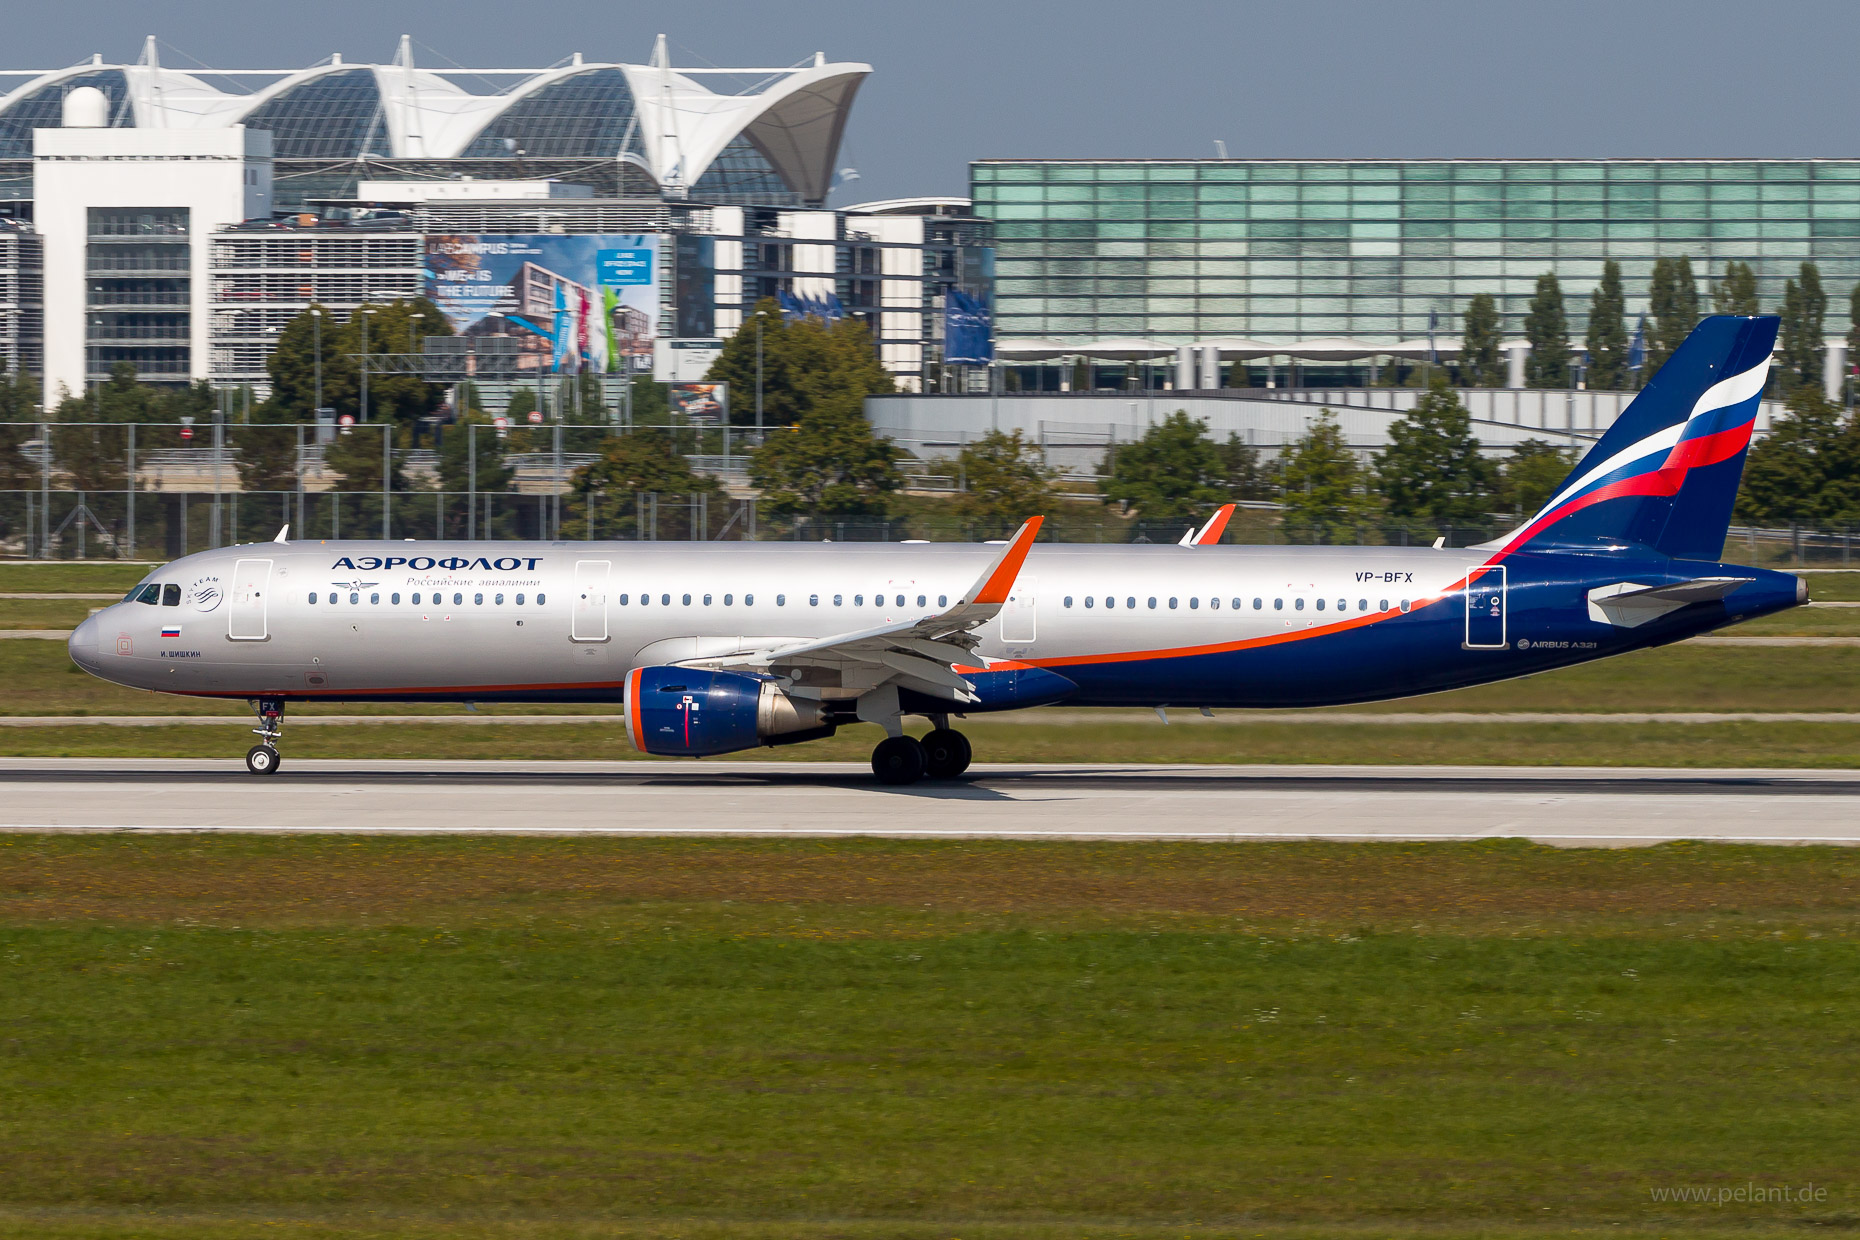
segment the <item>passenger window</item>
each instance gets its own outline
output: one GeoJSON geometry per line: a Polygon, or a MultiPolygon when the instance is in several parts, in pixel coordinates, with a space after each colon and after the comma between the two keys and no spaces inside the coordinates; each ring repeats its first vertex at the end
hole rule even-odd
{"type": "Polygon", "coordinates": [[[170,583],[162,586],[162,605],[170,607],[180,606],[181,600],[181,587],[177,584],[170,583]]]}
{"type": "Polygon", "coordinates": [[[484,601],[484,595],[480,592],[474,594],[474,605],[482,606],[484,601]]]}
{"type": "MultiPolygon", "coordinates": [[[[1324,610],[1327,602],[1322,598],[1315,599],[1316,610],[1324,610]]],[[[1299,605],[1302,609],[1302,600],[1299,605]]]]}
{"type": "Polygon", "coordinates": [[[809,596],[809,606],[819,606],[819,596],[816,594],[809,596]]]}
{"type": "Polygon", "coordinates": [[[1305,604],[1305,600],[1301,597],[1294,600],[1294,609],[1300,611],[1304,610],[1305,604]]]}
{"type": "Polygon", "coordinates": [[[1178,601],[1176,597],[1170,597],[1168,604],[1169,609],[1173,610],[1178,609],[1178,601]]]}
{"type": "MultiPolygon", "coordinates": [[[[661,599],[661,606],[669,606],[671,603],[671,596],[668,594],[662,594],[661,599]]],[[[542,597],[539,594],[539,605],[542,597]]]]}
{"type": "Polygon", "coordinates": [[[462,606],[463,593],[454,593],[452,602],[454,606],[462,606]]]}
{"type": "Polygon", "coordinates": [[[895,598],[895,606],[900,608],[906,606],[906,600],[904,595],[897,595],[895,598]]]}
{"type": "Polygon", "coordinates": [[[1116,605],[1114,596],[1107,596],[1105,604],[1107,609],[1114,609],[1116,605]]]}
{"type": "Polygon", "coordinates": [[[1133,597],[1127,597],[1126,603],[1126,607],[1133,610],[1136,606],[1136,599],[1133,597]]]}
{"type": "Polygon", "coordinates": [[[1156,609],[1157,605],[1157,599],[1154,595],[1148,598],[1148,605],[1149,609],[1156,609]]]}
{"type": "MultiPolygon", "coordinates": [[[[785,594],[777,594],[775,604],[778,607],[785,607],[785,594]]],[[[749,596],[749,601],[753,603],[753,596],[749,596]]]]}
{"type": "Polygon", "coordinates": [[[1073,600],[1072,596],[1066,596],[1063,601],[1063,606],[1068,609],[1073,608],[1073,600]]]}
{"type": "Polygon", "coordinates": [[[1359,611],[1368,611],[1368,601],[1365,599],[1359,599],[1359,611]]]}
{"type": "Polygon", "coordinates": [[[919,595],[917,599],[917,606],[922,608],[927,606],[927,597],[924,595],[919,595]]]}
{"type": "Polygon", "coordinates": [[[1199,598],[1191,597],[1189,604],[1190,609],[1198,609],[1199,605],[1199,598]]]}
{"type": "Polygon", "coordinates": [[[1347,611],[1347,599],[1338,599],[1337,610],[1342,611],[1347,611]]]}
{"type": "Polygon", "coordinates": [[[337,594],[331,591],[327,596],[327,602],[331,605],[337,604],[338,599],[337,594]]]}
{"type": "Polygon", "coordinates": [[[540,606],[545,604],[546,600],[546,594],[539,593],[537,597],[537,605],[540,606]]]}
{"type": "Polygon", "coordinates": [[[843,606],[843,596],[839,594],[835,594],[833,597],[833,606],[838,607],[843,606]]]}
{"type": "Polygon", "coordinates": [[[863,606],[864,600],[864,596],[861,594],[856,594],[853,598],[854,606],[863,606]]]}
{"type": "Polygon", "coordinates": [[[399,605],[401,601],[401,595],[397,592],[392,594],[390,600],[393,605],[399,605]]]}
{"type": "MultiPolygon", "coordinates": [[[[1210,599],[1210,608],[1217,611],[1220,607],[1220,600],[1216,597],[1210,599]]],[[[1191,606],[1194,604],[1191,601],[1191,606]]]]}
{"type": "Polygon", "coordinates": [[[313,591],[309,595],[309,603],[314,606],[318,600],[318,593],[313,591]]]}
{"type": "MultiPolygon", "coordinates": [[[[525,595],[519,592],[515,597],[515,605],[522,606],[525,602],[525,595]]],[[[646,596],[642,595],[642,602],[645,601],[646,596]]]]}
{"type": "Polygon", "coordinates": [[[938,605],[940,608],[947,607],[947,595],[938,595],[938,605]]]}
{"type": "MultiPolygon", "coordinates": [[[[1263,610],[1263,598],[1256,597],[1253,601],[1253,610],[1263,610]]],[[[1236,606],[1238,606],[1238,600],[1236,600],[1236,606]]]]}
{"type": "Polygon", "coordinates": [[[500,606],[504,604],[504,596],[501,592],[494,596],[494,604],[500,606]]]}
{"type": "Polygon", "coordinates": [[[1399,604],[1401,612],[1407,613],[1410,609],[1410,600],[1406,599],[1402,599],[1399,604]]]}
{"type": "Polygon", "coordinates": [[[712,595],[707,593],[703,595],[703,605],[708,606],[712,605],[712,595]]]}
{"type": "Polygon", "coordinates": [[[727,607],[733,605],[733,595],[729,594],[725,594],[723,597],[723,605],[727,607]]]}
{"type": "Polygon", "coordinates": [[[378,592],[372,592],[370,596],[371,605],[379,605],[380,595],[378,592]]]}
{"type": "Polygon", "coordinates": [[[682,605],[689,607],[692,602],[692,595],[688,593],[682,595],[682,605]]]}
{"type": "Polygon", "coordinates": [[[1378,600],[1378,610],[1385,611],[1389,610],[1389,605],[1388,600],[1384,599],[1378,600]]]}
{"type": "Polygon", "coordinates": [[[349,597],[349,603],[352,605],[359,605],[359,592],[352,592],[349,597]]]}
{"type": "Polygon", "coordinates": [[[1275,598],[1274,603],[1274,610],[1284,610],[1284,602],[1283,598],[1275,598]]]}
{"type": "Polygon", "coordinates": [[[1092,596],[1085,596],[1084,605],[1088,610],[1094,607],[1094,600],[1092,596]]]}

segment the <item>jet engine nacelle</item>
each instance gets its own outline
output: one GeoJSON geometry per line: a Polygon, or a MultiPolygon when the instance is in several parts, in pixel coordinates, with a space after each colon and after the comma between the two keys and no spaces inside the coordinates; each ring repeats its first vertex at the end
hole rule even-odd
{"type": "Polygon", "coordinates": [[[625,709],[629,739],[640,752],[663,756],[707,756],[831,736],[834,731],[820,702],[794,698],[783,692],[775,681],[735,673],[698,670],[673,666],[651,666],[633,670],[627,677],[625,709]]]}

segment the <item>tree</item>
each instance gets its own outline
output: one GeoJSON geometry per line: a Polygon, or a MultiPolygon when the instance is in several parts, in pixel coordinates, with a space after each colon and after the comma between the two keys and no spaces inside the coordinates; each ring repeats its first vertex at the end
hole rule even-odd
{"type": "Polygon", "coordinates": [[[895,382],[881,364],[864,321],[845,317],[828,324],[813,316],[785,319],[775,299],[763,298],[728,339],[706,375],[706,381],[730,383],[732,424],[755,425],[757,314],[761,315],[763,422],[768,427],[792,425],[821,404],[851,395],[862,401],[865,396],[895,391],[895,382]]]}
{"type": "Polygon", "coordinates": [[[1645,373],[1650,379],[1697,325],[1699,318],[1699,293],[1688,256],[1674,259],[1656,259],[1652,275],[1650,290],[1650,320],[1645,373]]]}
{"type": "Polygon", "coordinates": [[[1860,429],[1842,416],[1842,410],[1827,399],[1817,384],[1799,384],[1787,393],[1788,415],[1776,420],[1769,434],[1750,449],[1735,510],[1736,519],[1758,525],[1800,524],[1826,526],[1860,521],[1860,429]]]}
{"type": "Polygon", "coordinates": [[[0,375],[0,490],[16,490],[38,485],[40,471],[25,455],[22,449],[27,440],[36,436],[36,428],[28,425],[39,416],[38,385],[23,370],[0,375]]]}
{"type": "Polygon", "coordinates": [[[1488,510],[1496,472],[1481,454],[1479,442],[1472,434],[1470,416],[1442,375],[1436,375],[1429,389],[1409,412],[1389,423],[1389,445],[1374,458],[1378,488],[1391,517],[1436,526],[1480,522],[1488,510]]]}
{"type": "Polygon", "coordinates": [[[1556,487],[1567,478],[1575,466],[1576,454],[1573,449],[1565,448],[1538,439],[1528,439],[1513,446],[1510,454],[1503,462],[1500,470],[1497,497],[1501,510],[1520,517],[1537,512],[1555,492],[1556,487]]]}
{"type": "Polygon", "coordinates": [[[1781,382],[1785,392],[1796,386],[1820,386],[1822,378],[1826,305],[1827,299],[1815,264],[1805,261],[1800,268],[1800,280],[1786,280],[1781,310],[1780,339],[1781,382]]]}
{"type": "Polygon", "coordinates": [[[1847,362],[1850,376],[1854,373],[1854,367],[1860,364],[1860,284],[1856,284],[1850,294],[1850,326],[1847,335],[1847,362]]]}
{"type": "Polygon", "coordinates": [[[660,428],[645,428],[604,439],[600,459],[575,473],[574,489],[581,492],[602,491],[615,496],[644,492],[678,495],[703,493],[721,497],[724,489],[714,477],[693,472],[685,456],[678,452],[670,432],[660,428]]]}
{"type": "MultiPolygon", "coordinates": [[[[335,489],[347,492],[378,492],[383,490],[383,435],[393,433],[393,423],[372,421],[368,424],[346,428],[324,446],[323,459],[325,467],[339,476],[335,489]]],[[[389,489],[400,492],[409,488],[402,470],[403,453],[390,450],[388,475],[389,489]]]]}
{"type": "Polygon", "coordinates": [[[1526,384],[1535,388],[1566,388],[1570,382],[1568,328],[1560,286],[1553,271],[1540,275],[1524,324],[1525,333],[1531,349],[1526,368],[1526,384]]]}
{"type": "Polygon", "coordinates": [[[994,431],[962,447],[957,461],[965,486],[955,506],[964,517],[1017,521],[1043,511],[1050,499],[1050,485],[1055,473],[1045,465],[1038,444],[1026,441],[1018,428],[1010,434],[994,431]]]}
{"type": "Polygon", "coordinates": [[[1755,315],[1760,313],[1756,276],[1749,264],[1737,261],[1727,263],[1723,279],[1713,288],[1714,311],[1719,314],[1740,315],[1755,315]]]}
{"type": "Polygon", "coordinates": [[[750,475],[768,509],[777,515],[840,516],[882,516],[888,512],[888,497],[903,485],[895,463],[901,454],[890,442],[875,435],[858,399],[848,397],[815,406],[793,426],[771,434],[751,458],[750,475]]]}
{"type": "Polygon", "coordinates": [[[526,386],[513,389],[508,397],[505,413],[506,419],[514,426],[524,425],[529,414],[538,408],[535,392],[532,388],[526,386]]]}
{"type": "Polygon", "coordinates": [[[1625,390],[1629,387],[1628,354],[1629,340],[1625,320],[1625,300],[1619,263],[1608,259],[1604,264],[1602,277],[1592,295],[1586,343],[1589,360],[1586,382],[1587,388],[1599,390],[1625,390]]]}
{"type": "Polygon", "coordinates": [[[1230,432],[1226,441],[1215,446],[1221,461],[1221,474],[1219,488],[1229,500],[1265,500],[1273,495],[1273,487],[1270,472],[1260,460],[1258,450],[1240,437],[1237,432],[1230,432]]]}
{"type": "Polygon", "coordinates": [[[1332,412],[1325,408],[1300,439],[1285,450],[1280,470],[1284,507],[1284,524],[1293,531],[1307,531],[1322,542],[1355,541],[1359,525],[1376,517],[1377,505],[1367,486],[1368,476],[1349,447],[1332,412]]]}
{"type": "Polygon", "coordinates": [[[1479,293],[1471,298],[1464,316],[1464,331],[1460,363],[1462,382],[1471,387],[1501,387],[1505,380],[1504,369],[1500,354],[1500,321],[1495,298],[1490,293],[1479,293]]]}
{"type": "Polygon", "coordinates": [[[456,423],[446,428],[439,449],[439,474],[441,489],[450,492],[497,492],[506,490],[515,472],[505,462],[506,441],[495,432],[493,419],[480,412],[462,413],[456,423]]]}
{"type": "MultiPolygon", "coordinates": [[[[267,366],[273,384],[273,400],[283,421],[312,421],[315,417],[317,338],[321,339],[323,404],[342,415],[360,418],[360,366],[365,318],[368,356],[423,352],[423,337],[453,335],[450,323],[425,297],[360,306],[346,322],[338,322],[332,313],[324,312],[319,330],[311,308],[296,316],[283,330],[267,366]]],[[[383,372],[370,363],[368,419],[408,426],[433,412],[445,400],[445,388],[413,374],[383,372]]]]}
{"type": "Polygon", "coordinates": [[[1133,509],[1147,522],[1170,523],[1199,520],[1228,499],[1222,486],[1226,475],[1226,461],[1207,433],[1207,425],[1179,409],[1151,427],[1138,442],[1111,448],[1102,467],[1100,489],[1107,501],[1122,504],[1127,511],[1133,509]]]}

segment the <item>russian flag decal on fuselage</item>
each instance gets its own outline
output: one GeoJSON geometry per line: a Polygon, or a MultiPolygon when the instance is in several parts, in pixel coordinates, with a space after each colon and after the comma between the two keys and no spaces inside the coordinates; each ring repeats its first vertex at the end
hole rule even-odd
{"type": "Polygon", "coordinates": [[[178,638],[182,635],[182,630],[180,625],[163,626],[161,634],[162,638],[178,638]]]}

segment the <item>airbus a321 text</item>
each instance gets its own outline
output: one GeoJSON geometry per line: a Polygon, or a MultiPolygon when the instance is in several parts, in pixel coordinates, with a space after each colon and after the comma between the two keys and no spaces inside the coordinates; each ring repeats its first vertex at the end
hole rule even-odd
{"type": "Polygon", "coordinates": [[[1031,517],[1005,545],[566,542],[543,543],[292,541],[217,549],[171,562],[74,631],[68,650],[83,669],[122,686],[253,702],[262,739],[246,757],[253,772],[275,772],[283,713],[292,701],[620,703],[632,743],[644,753],[696,757],[820,739],[858,722],[882,729],[872,766],[890,784],[960,775],[972,752],[951,718],[1039,706],[1303,707],[1386,699],[1511,678],[1667,643],[1807,601],[1797,576],[1719,562],[1778,327],[1773,316],[1705,319],[1539,511],[1504,538],[1472,548],[1218,546],[1227,510],[1179,545],[1064,545],[1036,542],[1042,518],[1031,517]],[[921,741],[904,730],[913,715],[932,724],[921,741]]]}

